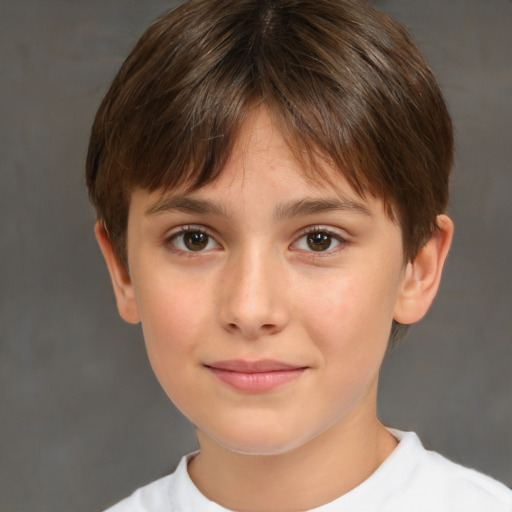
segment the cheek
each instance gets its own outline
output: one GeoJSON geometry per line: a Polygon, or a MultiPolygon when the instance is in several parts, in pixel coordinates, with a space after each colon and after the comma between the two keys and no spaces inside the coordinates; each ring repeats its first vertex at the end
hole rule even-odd
{"type": "Polygon", "coordinates": [[[206,313],[202,307],[201,292],[187,280],[154,278],[141,279],[141,283],[151,283],[151,286],[137,288],[137,300],[148,356],[155,374],[162,386],[168,393],[175,387],[174,381],[179,379],[178,375],[183,368],[185,362],[193,361],[197,340],[204,339],[206,334],[205,319],[206,313]]]}
{"type": "Polygon", "coordinates": [[[201,309],[205,288],[199,284],[198,280],[178,274],[168,273],[162,273],[154,274],[149,272],[135,280],[135,288],[138,308],[141,318],[142,325],[150,340],[163,338],[169,341],[169,334],[172,333],[172,339],[179,341],[193,330],[197,321],[201,315],[201,309]]]}
{"type": "Polygon", "coordinates": [[[301,316],[309,319],[309,323],[314,327],[326,330],[327,337],[340,337],[340,341],[347,340],[364,332],[375,328],[391,319],[393,310],[392,299],[386,286],[375,279],[363,279],[354,272],[354,276],[338,278],[334,277],[322,285],[316,286],[312,283],[304,289],[303,297],[297,297],[297,304],[301,311],[301,316]]]}
{"type": "Polygon", "coordinates": [[[326,365],[343,365],[350,372],[367,367],[378,367],[385,351],[390,333],[394,308],[392,298],[389,294],[389,283],[383,283],[370,274],[366,277],[343,277],[331,279],[329,286],[319,287],[308,286],[305,296],[298,300],[302,303],[299,314],[304,320],[308,334],[320,350],[326,365]]]}

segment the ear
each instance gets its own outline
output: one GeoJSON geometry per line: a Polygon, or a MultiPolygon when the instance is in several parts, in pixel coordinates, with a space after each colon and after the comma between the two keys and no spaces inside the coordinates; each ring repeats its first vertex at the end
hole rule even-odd
{"type": "Polygon", "coordinates": [[[394,320],[402,324],[411,324],[417,322],[426,314],[434,299],[439,287],[442,272],[450,247],[454,229],[452,220],[445,215],[437,215],[437,228],[432,237],[423,248],[419,251],[414,260],[408,263],[405,270],[394,315],[394,320]]]}
{"type": "Polygon", "coordinates": [[[95,225],[95,234],[109,271],[113,287],[119,313],[123,320],[129,323],[135,324],[139,322],[140,318],[135,297],[134,288],[129,273],[121,263],[114,252],[110,238],[104,226],[102,221],[97,221],[95,225]]]}

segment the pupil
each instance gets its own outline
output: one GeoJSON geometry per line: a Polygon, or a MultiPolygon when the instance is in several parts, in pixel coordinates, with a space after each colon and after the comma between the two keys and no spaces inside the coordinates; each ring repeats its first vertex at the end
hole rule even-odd
{"type": "Polygon", "coordinates": [[[198,232],[191,232],[184,235],[184,243],[189,250],[194,251],[198,251],[203,249],[207,246],[208,242],[208,236],[202,233],[198,232]]]}
{"type": "Polygon", "coordinates": [[[308,247],[314,251],[325,251],[330,247],[331,243],[331,236],[327,234],[323,233],[313,233],[308,235],[307,239],[308,247]]]}

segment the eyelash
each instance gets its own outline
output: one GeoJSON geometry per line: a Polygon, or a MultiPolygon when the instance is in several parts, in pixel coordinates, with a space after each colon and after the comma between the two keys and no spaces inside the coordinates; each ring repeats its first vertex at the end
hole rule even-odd
{"type": "MultiPolygon", "coordinates": [[[[206,236],[208,239],[206,245],[210,244],[213,241],[217,246],[221,247],[209,230],[203,226],[197,225],[185,225],[180,227],[176,230],[164,238],[164,245],[177,254],[181,256],[194,256],[203,252],[203,250],[194,251],[180,248],[176,246],[175,242],[181,235],[181,237],[187,234],[197,234],[206,236]]],[[[183,240],[181,244],[184,244],[183,240]]]]}
{"type": "Polygon", "coordinates": [[[334,249],[329,247],[324,251],[315,251],[311,249],[298,249],[303,252],[311,253],[311,256],[317,257],[321,257],[330,255],[342,249],[348,242],[347,240],[331,229],[327,227],[321,226],[311,226],[313,227],[306,228],[296,240],[290,245],[296,245],[303,239],[310,235],[319,234],[327,235],[333,240],[334,240],[339,244],[334,249]]]}
{"type": "MultiPolygon", "coordinates": [[[[206,247],[213,242],[220,248],[222,247],[209,230],[203,226],[197,225],[185,225],[179,227],[178,230],[165,237],[164,244],[177,254],[185,256],[193,256],[205,252],[205,248],[195,251],[182,248],[176,246],[175,242],[179,237],[190,233],[207,236],[206,247]]],[[[325,250],[316,251],[312,249],[297,249],[298,251],[306,253],[311,253],[311,256],[318,257],[326,256],[339,251],[344,246],[348,243],[347,240],[327,227],[319,226],[312,226],[304,230],[295,240],[290,246],[291,248],[298,245],[300,241],[311,235],[318,234],[326,235],[339,244],[333,248],[329,247],[325,250]]],[[[184,245],[184,240],[181,244],[184,245]]]]}

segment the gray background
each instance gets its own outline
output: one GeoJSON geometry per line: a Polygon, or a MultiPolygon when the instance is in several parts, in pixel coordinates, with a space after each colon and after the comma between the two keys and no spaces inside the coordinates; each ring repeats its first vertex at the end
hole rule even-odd
{"type": "MultiPolygon", "coordinates": [[[[1,0],[0,5],[0,302],[0,511],[5,512],[76,512],[100,510],[137,487],[171,470],[181,454],[195,448],[192,428],[170,405],[149,370],[139,328],[127,326],[118,319],[105,270],[92,234],[93,214],[86,197],[83,172],[88,133],[96,108],[118,66],[147,24],[173,2],[158,0],[1,0]]],[[[457,153],[450,212],[456,223],[456,236],[442,288],[428,319],[413,329],[404,345],[386,361],[382,376],[381,415],[390,425],[417,430],[429,446],[512,485],[512,292],[511,187],[512,137],[512,2],[508,0],[376,0],[377,4],[406,24],[415,35],[444,87],[456,125],[457,153]]]]}

